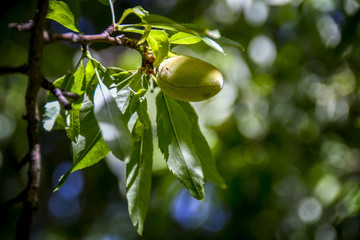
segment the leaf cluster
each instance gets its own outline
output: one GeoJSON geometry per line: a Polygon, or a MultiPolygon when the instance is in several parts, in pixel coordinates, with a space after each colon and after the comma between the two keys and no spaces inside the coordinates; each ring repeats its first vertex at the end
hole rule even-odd
{"type": "MultiPolygon", "coordinates": [[[[61,177],[55,191],[61,187],[72,172],[88,167],[100,161],[111,152],[117,158],[126,162],[126,186],[130,217],[138,233],[142,234],[145,217],[149,206],[153,157],[153,126],[156,125],[159,147],[170,170],[188,190],[193,197],[200,200],[204,198],[204,181],[208,179],[220,187],[226,187],[225,183],[216,168],[216,163],[209,146],[199,127],[197,114],[189,103],[178,101],[159,92],[156,98],[156,123],[151,122],[148,111],[147,96],[153,92],[154,85],[153,81],[154,77],[148,70],[148,65],[136,70],[130,71],[119,68],[106,68],[90,55],[89,51],[85,50],[74,71],[59,78],[53,83],[55,87],[78,94],[81,97],[72,104],[72,109],[68,110],[63,109],[58,101],[50,94],[46,103],[43,125],[46,130],[65,129],[69,138],[72,142],[73,158],[72,168],[61,177]],[[131,118],[135,119],[135,123],[131,122],[131,118]]],[[[158,66],[163,60],[172,55],[170,48],[170,44],[194,44],[202,41],[219,52],[225,53],[219,43],[227,43],[241,48],[240,44],[220,36],[219,32],[189,24],[179,24],[165,17],[150,13],[139,6],[124,11],[123,15],[115,25],[116,31],[137,33],[141,35],[138,45],[147,43],[147,50],[155,59],[150,68],[158,66]],[[122,24],[123,20],[130,14],[136,14],[142,22],[134,24],[122,24]]],[[[69,8],[63,1],[50,1],[48,18],[54,20],[73,31],[80,32],[74,17],[69,8]]],[[[110,0],[107,4],[113,5],[110,0]]]]}

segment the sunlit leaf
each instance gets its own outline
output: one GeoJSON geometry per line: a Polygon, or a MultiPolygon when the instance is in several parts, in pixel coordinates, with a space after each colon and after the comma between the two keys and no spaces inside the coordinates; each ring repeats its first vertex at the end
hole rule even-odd
{"type": "MultiPolygon", "coordinates": [[[[68,136],[72,141],[76,142],[76,138],[80,130],[79,113],[82,102],[84,90],[85,78],[85,74],[83,64],[82,59],[79,63],[78,69],[73,73],[68,74],[63,76],[64,77],[59,78],[53,82],[54,87],[58,88],[64,91],[76,93],[81,97],[72,103],[72,109],[68,110],[69,115],[69,119],[68,124],[66,128],[68,136]]],[[[49,102],[57,99],[51,93],[48,98],[49,102]]],[[[58,119],[60,121],[63,116],[58,119]]]]}
{"type": "Polygon", "coordinates": [[[60,113],[61,107],[59,102],[57,101],[53,101],[51,102],[47,102],[44,107],[43,124],[43,128],[47,131],[51,131],[55,125],[57,119],[60,115],[60,113]]]}
{"type": "Polygon", "coordinates": [[[218,39],[216,39],[216,42],[221,45],[224,46],[231,46],[239,48],[243,51],[245,51],[245,49],[243,45],[238,42],[235,41],[227,38],[225,37],[221,37],[218,39]]]}
{"type": "Polygon", "coordinates": [[[136,92],[142,88],[142,80],[143,74],[139,72],[135,74],[129,79],[128,78],[129,84],[129,85],[132,91],[135,92],[136,92]]]}
{"type": "MultiPolygon", "coordinates": [[[[141,19],[149,15],[148,11],[147,11],[140,6],[137,6],[133,8],[126,9],[123,13],[117,24],[120,25],[126,17],[130,14],[135,14],[141,19]]],[[[106,0],[101,0],[104,1],[106,0]]]]}
{"type": "Polygon", "coordinates": [[[72,141],[73,160],[72,167],[65,175],[61,177],[54,191],[58,190],[65,182],[70,174],[70,173],[90,166],[98,162],[106,156],[110,152],[109,148],[103,139],[102,139],[100,130],[97,125],[97,122],[94,115],[93,110],[93,105],[87,96],[85,96],[81,107],[79,116],[80,120],[80,127],[81,125],[79,136],[77,137],[78,141],[76,143],[72,141]]]}
{"type": "Polygon", "coordinates": [[[192,139],[192,131],[191,124],[187,116],[187,114],[181,106],[175,99],[165,96],[160,92],[156,98],[157,114],[156,118],[157,124],[157,130],[159,142],[159,147],[165,158],[170,169],[184,185],[195,198],[201,200],[204,198],[204,179],[201,166],[201,161],[198,156],[195,146],[192,139]]]}
{"type": "Polygon", "coordinates": [[[167,33],[163,31],[159,30],[151,30],[147,39],[147,41],[152,51],[155,58],[154,67],[157,67],[167,56],[170,49],[169,39],[167,33]]]}
{"type": "Polygon", "coordinates": [[[205,138],[202,133],[198,124],[198,117],[195,111],[192,107],[189,102],[177,101],[178,103],[186,113],[191,125],[192,139],[198,156],[201,161],[202,167],[203,172],[206,179],[211,181],[220,187],[225,188],[227,187],[223,179],[218,172],[216,165],[216,163],[210,148],[205,138]]]}
{"type": "Polygon", "coordinates": [[[73,14],[68,6],[65,2],[61,1],[50,0],[49,2],[49,6],[48,11],[46,18],[53,20],[59,23],[65,27],[71,30],[76,32],[80,32],[80,31],[76,22],[75,23],[75,18],[73,14]]]}
{"type": "Polygon", "coordinates": [[[151,25],[147,24],[146,24],[144,28],[144,32],[142,36],[139,40],[137,44],[141,44],[145,42],[147,38],[148,37],[151,30],[151,25]]]}
{"type": "Polygon", "coordinates": [[[134,114],[137,109],[142,101],[143,101],[143,96],[146,94],[147,90],[145,89],[140,89],[135,95],[134,93],[131,99],[129,104],[124,113],[124,119],[125,117],[126,121],[129,121],[130,117],[134,114]]]}
{"type": "Polygon", "coordinates": [[[73,142],[77,141],[76,137],[77,137],[80,131],[80,122],[79,118],[80,108],[82,103],[83,97],[83,91],[82,91],[85,78],[85,71],[83,66],[83,62],[81,59],[80,64],[78,69],[73,75],[73,81],[71,85],[70,89],[65,89],[70,92],[76,93],[81,97],[74,102],[72,104],[72,109],[69,110],[70,119],[69,124],[67,131],[68,136],[73,142]]]}
{"type": "Polygon", "coordinates": [[[140,105],[137,112],[139,114],[132,131],[133,143],[133,148],[131,153],[130,160],[127,164],[126,169],[126,184],[128,205],[130,217],[134,226],[139,234],[142,235],[144,223],[149,206],[151,183],[153,142],[151,122],[147,112],[147,108],[146,101],[143,101],[140,105]]]}
{"type": "Polygon", "coordinates": [[[193,44],[197,43],[201,41],[201,38],[197,36],[194,36],[194,35],[182,32],[178,32],[170,37],[169,42],[172,44],[193,44]]]}
{"type": "Polygon", "coordinates": [[[216,42],[213,40],[207,37],[202,37],[203,42],[212,48],[224,54],[225,55],[223,48],[216,42]]]}
{"type": "MultiPolygon", "coordinates": [[[[95,90],[94,99],[94,113],[101,131],[102,137],[105,141],[111,150],[114,155],[118,158],[122,160],[129,155],[131,147],[131,137],[128,129],[125,122],[123,115],[117,106],[115,101],[112,95],[109,90],[102,81],[99,74],[97,73],[98,81],[98,85],[95,90]]],[[[97,70],[95,68],[95,73],[97,70]]]]}

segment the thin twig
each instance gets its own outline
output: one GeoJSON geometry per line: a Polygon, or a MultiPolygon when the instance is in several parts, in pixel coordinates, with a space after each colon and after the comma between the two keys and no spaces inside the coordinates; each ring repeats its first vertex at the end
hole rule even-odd
{"type": "Polygon", "coordinates": [[[34,25],[34,24],[33,20],[28,21],[30,22],[24,23],[11,23],[8,25],[9,29],[11,29],[19,31],[19,32],[30,31],[30,30],[34,25]]]}
{"type": "Polygon", "coordinates": [[[51,82],[44,78],[43,77],[42,85],[41,85],[44,89],[49,90],[52,94],[56,95],[55,96],[64,107],[66,109],[71,109],[71,103],[66,97],[71,98],[69,99],[75,100],[79,98],[78,94],[69,92],[63,91],[60,89],[55,87],[51,82]]]}
{"type": "Polygon", "coordinates": [[[93,42],[99,42],[106,43],[114,45],[119,45],[124,46],[135,49],[138,48],[136,39],[127,38],[123,34],[113,37],[112,35],[115,30],[114,25],[110,25],[105,31],[99,34],[92,34],[86,35],[72,32],[60,34],[56,33],[52,33],[48,31],[43,31],[43,35],[45,43],[51,43],[61,41],[65,41],[78,44],[87,44],[93,42]]]}

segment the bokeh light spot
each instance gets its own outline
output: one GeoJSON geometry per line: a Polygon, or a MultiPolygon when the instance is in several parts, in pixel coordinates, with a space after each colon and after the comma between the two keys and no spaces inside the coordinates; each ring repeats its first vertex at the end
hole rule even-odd
{"type": "Polygon", "coordinates": [[[251,7],[246,10],[245,13],[245,17],[247,21],[250,25],[257,26],[261,25],[265,22],[267,18],[269,13],[269,9],[267,5],[264,2],[260,1],[255,1],[251,6],[251,7]]]}
{"type": "Polygon", "coordinates": [[[318,201],[314,198],[312,197],[308,197],[310,198],[303,199],[300,203],[298,210],[298,215],[301,220],[306,223],[313,223],[317,222],[320,218],[322,214],[322,207],[318,201]]]}
{"type": "Polygon", "coordinates": [[[272,40],[269,38],[265,36],[256,36],[250,43],[248,50],[250,58],[256,63],[263,66],[271,66],[276,58],[276,49],[274,44],[272,40]]]}
{"type": "Polygon", "coordinates": [[[315,193],[318,198],[325,204],[329,204],[333,202],[340,192],[341,188],[337,178],[331,175],[327,175],[320,179],[315,188],[315,193]]]}

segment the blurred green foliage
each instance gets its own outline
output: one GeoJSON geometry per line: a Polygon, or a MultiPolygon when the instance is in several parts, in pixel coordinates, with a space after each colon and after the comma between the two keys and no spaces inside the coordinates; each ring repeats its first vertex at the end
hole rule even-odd
{"type": "MultiPolygon", "coordinates": [[[[221,30],[222,35],[242,43],[247,51],[227,47],[225,56],[210,49],[202,43],[189,47],[175,47],[173,52],[194,56],[212,63],[224,73],[226,83],[220,94],[207,101],[194,104],[207,139],[212,147],[221,173],[229,187],[223,190],[207,183],[205,200],[201,202],[191,198],[169,172],[165,171],[160,153],[155,151],[153,185],[151,203],[143,235],[145,239],[317,239],[360,239],[360,186],[360,108],[359,99],[360,55],[359,0],[199,0],[151,0],[135,1],[119,0],[114,3],[117,16],[126,8],[141,5],[150,12],[165,15],[179,22],[194,23],[221,30]]],[[[139,239],[129,220],[124,194],[124,166],[110,156],[93,167],[77,173],[57,193],[51,193],[59,177],[69,169],[71,160],[70,143],[64,132],[46,132],[42,129],[41,136],[43,161],[39,211],[34,223],[32,239],[139,239]]],[[[26,184],[26,168],[17,173],[13,168],[13,162],[21,160],[27,150],[25,132],[26,125],[22,118],[26,77],[19,75],[0,76],[0,201],[4,202],[19,193],[26,184]]],[[[6,25],[11,22],[25,22],[31,17],[35,1],[12,1],[10,7],[0,15],[1,36],[0,41],[1,65],[14,65],[23,63],[27,59],[28,34],[9,31],[6,25]]],[[[69,72],[80,56],[79,46],[57,42],[44,48],[43,70],[47,77],[55,79],[69,72]]],[[[79,21],[80,30],[86,33],[100,33],[111,23],[110,9],[94,0],[80,1],[67,1],[79,21]]],[[[138,68],[140,59],[137,52],[119,47],[111,47],[101,44],[92,44],[92,55],[106,66],[138,68]]],[[[20,206],[16,204],[5,217],[1,217],[0,235],[4,239],[12,239],[20,206]]],[[[48,27],[57,32],[66,31],[58,25],[49,22],[48,27]]],[[[39,97],[39,106],[43,105],[46,95],[43,91],[39,97]]],[[[149,109],[153,108],[154,103],[149,102],[149,109]]]]}

